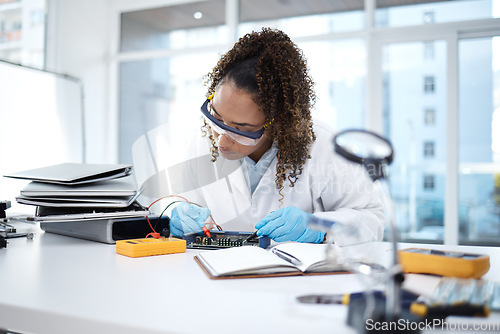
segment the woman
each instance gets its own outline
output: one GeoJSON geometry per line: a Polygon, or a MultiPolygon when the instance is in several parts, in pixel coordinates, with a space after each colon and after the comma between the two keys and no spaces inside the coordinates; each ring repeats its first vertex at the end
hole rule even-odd
{"type": "MultiPolygon", "coordinates": [[[[171,217],[171,234],[178,236],[190,231],[201,232],[207,218],[211,213],[216,222],[227,230],[250,231],[257,229],[257,236],[265,235],[278,242],[293,241],[319,243],[326,240],[325,233],[312,228],[307,224],[312,215],[337,222],[337,226],[348,226],[332,236],[335,242],[341,244],[378,240],[382,238],[384,221],[380,203],[373,194],[371,182],[362,167],[348,162],[333,152],[331,142],[333,132],[318,122],[312,123],[311,109],[315,101],[313,82],[308,74],[306,63],[302,53],[286,34],[280,31],[265,28],[260,31],[245,35],[220,59],[217,65],[207,77],[208,97],[201,109],[205,120],[203,131],[208,140],[213,166],[218,177],[210,182],[201,182],[199,175],[193,175],[202,186],[190,194],[196,198],[197,206],[185,203],[174,208],[171,217]],[[340,236],[347,231],[348,237],[340,236]],[[224,177],[219,176],[224,169],[224,177]]],[[[207,170],[199,167],[198,171],[207,170]]]]}

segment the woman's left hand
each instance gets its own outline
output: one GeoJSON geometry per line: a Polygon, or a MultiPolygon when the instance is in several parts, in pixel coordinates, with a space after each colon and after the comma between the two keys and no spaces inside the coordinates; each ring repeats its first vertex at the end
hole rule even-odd
{"type": "Polygon", "coordinates": [[[321,243],[324,239],[325,233],[311,229],[308,225],[309,219],[312,215],[305,212],[294,206],[280,209],[273,212],[268,215],[256,224],[255,227],[258,231],[256,236],[267,236],[277,242],[290,241],[317,243],[321,243]]]}

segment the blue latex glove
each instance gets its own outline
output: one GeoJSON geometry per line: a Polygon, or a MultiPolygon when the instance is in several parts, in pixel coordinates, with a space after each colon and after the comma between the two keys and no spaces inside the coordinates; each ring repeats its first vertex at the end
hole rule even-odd
{"type": "Polygon", "coordinates": [[[186,233],[194,232],[198,233],[202,232],[202,228],[204,227],[206,219],[210,216],[210,209],[193,205],[186,202],[182,202],[173,209],[170,220],[170,231],[172,235],[179,237],[186,233]]]}
{"type": "Polygon", "coordinates": [[[309,228],[308,223],[309,218],[314,216],[292,206],[280,209],[273,212],[268,215],[256,224],[255,227],[258,231],[256,236],[267,236],[277,242],[292,241],[316,243],[321,243],[324,239],[325,233],[309,228]]]}

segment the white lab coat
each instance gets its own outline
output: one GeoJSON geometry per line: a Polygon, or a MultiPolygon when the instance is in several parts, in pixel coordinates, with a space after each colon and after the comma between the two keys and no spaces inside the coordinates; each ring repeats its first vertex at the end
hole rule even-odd
{"type": "Polygon", "coordinates": [[[315,122],[314,130],[317,137],[311,149],[311,158],[304,164],[302,173],[292,188],[286,179],[282,192],[284,196],[282,205],[275,184],[275,174],[277,160],[276,156],[262,177],[253,194],[251,195],[246,168],[242,164],[242,160],[231,161],[219,156],[214,164],[210,161],[209,144],[206,137],[196,141],[195,149],[190,150],[192,161],[196,161],[195,165],[185,169],[184,182],[190,182],[191,190],[182,194],[190,200],[198,204],[209,208],[216,223],[228,231],[254,231],[256,223],[271,212],[289,206],[295,206],[308,213],[337,222],[337,227],[347,227],[334,229],[329,235],[338,244],[342,245],[381,240],[385,222],[381,203],[372,183],[363,167],[348,161],[334,152],[332,141],[334,133],[323,123],[315,122]]]}

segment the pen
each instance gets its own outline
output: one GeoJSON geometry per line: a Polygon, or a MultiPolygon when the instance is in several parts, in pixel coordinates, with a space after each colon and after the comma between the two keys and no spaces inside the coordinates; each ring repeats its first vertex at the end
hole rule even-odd
{"type": "Polygon", "coordinates": [[[302,262],[292,255],[283,251],[279,249],[274,248],[270,251],[272,251],[272,253],[285,260],[295,265],[301,265],[302,263],[302,262]]]}

